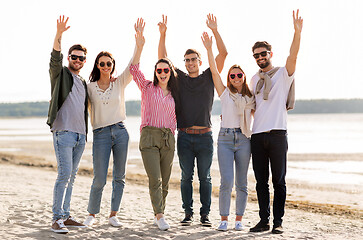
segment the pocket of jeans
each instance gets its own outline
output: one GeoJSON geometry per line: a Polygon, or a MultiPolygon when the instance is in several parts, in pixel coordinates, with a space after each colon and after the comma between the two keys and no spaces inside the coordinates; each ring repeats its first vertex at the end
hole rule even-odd
{"type": "Polygon", "coordinates": [[[121,122],[120,122],[115,125],[121,129],[125,129],[125,127],[123,123],[121,122]]]}
{"type": "Polygon", "coordinates": [[[94,136],[96,134],[98,134],[102,132],[104,128],[102,127],[100,128],[94,129],[93,132],[94,136]]]}

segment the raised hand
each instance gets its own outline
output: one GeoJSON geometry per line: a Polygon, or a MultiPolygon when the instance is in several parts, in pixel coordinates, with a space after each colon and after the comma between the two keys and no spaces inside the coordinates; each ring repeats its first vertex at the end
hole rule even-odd
{"type": "Polygon", "coordinates": [[[212,14],[208,14],[207,17],[206,23],[209,28],[213,31],[213,30],[217,30],[217,21],[216,17],[212,14]]]}
{"type": "Polygon", "coordinates": [[[166,32],[167,28],[167,16],[162,15],[163,20],[161,20],[163,21],[158,23],[160,33],[163,34],[166,32]]]}
{"type": "Polygon", "coordinates": [[[145,39],[142,33],[143,32],[137,31],[135,35],[135,39],[137,47],[141,49],[143,48],[145,41],[145,39]]]}
{"type": "Polygon", "coordinates": [[[300,18],[299,15],[299,9],[297,9],[296,14],[295,16],[295,11],[293,11],[293,22],[295,31],[299,32],[301,33],[303,25],[303,20],[300,15],[300,18]]]}
{"type": "Polygon", "coordinates": [[[58,20],[57,18],[57,33],[61,34],[66,31],[71,27],[69,26],[67,26],[67,24],[69,17],[66,18],[66,20],[64,15],[62,16],[60,16],[58,20]]]}
{"type": "Polygon", "coordinates": [[[136,32],[140,32],[143,33],[145,25],[145,23],[143,19],[144,18],[138,18],[137,21],[134,26],[136,32]]]}
{"type": "Polygon", "coordinates": [[[203,44],[207,50],[211,49],[212,47],[212,35],[210,38],[207,32],[203,32],[201,39],[202,39],[203,44]]]}

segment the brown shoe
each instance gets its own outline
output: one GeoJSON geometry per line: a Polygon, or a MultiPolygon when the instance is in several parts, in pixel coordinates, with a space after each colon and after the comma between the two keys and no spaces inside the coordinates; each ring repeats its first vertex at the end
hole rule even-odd
{"type": "Polygon", "coordinates": [[[283,233],[283,229],[281,225],[277,225],[275,226],[274,224],[272,231],[273,234],[282,234],[283,233]]]}
{"type": "Polygon", "coordinates": [[[54,221],[52,225],[51,230],[56,233],[63,234],[67,234],[69,232],[62,219],[57,219],[59,220],[54,221]]]}
{"type": "Polygon", "coordinates": [[[77,221],[73,218],[70,215],[67,220],[64,221],[64,225],[67,227],[71,227],[84,228],[87,226],[77,221]]]}

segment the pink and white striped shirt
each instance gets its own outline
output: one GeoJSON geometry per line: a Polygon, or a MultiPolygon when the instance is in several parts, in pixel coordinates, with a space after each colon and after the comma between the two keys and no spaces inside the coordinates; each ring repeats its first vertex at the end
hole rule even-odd
{"type": "Polygon", "coordinates": [[[135,65],[130,65],[130,72],[133,76],[134,80],[141,91],[141,121],[140,132],[144,126],[151,126],[159,128],[170,128],[173,134],[175,134],[176,126],[177,124],[175,110],[175,103],[171,93],[170,93],[164,97],[162,89],[158,86],[154,86],[152,81],[146,80],[144,75],[139,69],[139,64],[135,65]]]}

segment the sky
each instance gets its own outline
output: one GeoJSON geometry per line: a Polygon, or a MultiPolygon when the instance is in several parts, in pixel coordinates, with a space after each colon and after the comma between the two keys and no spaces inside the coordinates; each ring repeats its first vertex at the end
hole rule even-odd
{"type": "MultiPolygon", "coordinates": [[[[294,31],[292,19],[292,11],[298,9],[304,21],[300,50],[295,74],[297,99],[332,99],[363,98],[362,58],[363,54],[363,19],[361,15],[363,8],[363,1],[359,0],[290,0],[228,1],[216,0],[198,1],[194,0],[172,1],[145,0],[133,1],[121,1],[111,0],[103,1],[65,0],[61,1],[41,0],[14,0],[3,2],[0,11],[0,26],[1,30],[0,45],[0,102],[50,101],[49,61],[56,29],[56,21],[61,14],[69,17],[68,24],[71,28],[62,35],[62,51],[66,55],[70,46],[79,42],[88,48],[87,61],[79,74],[88,80],[96,55],[101,51],[110,51],[116,60],[116,72],[121,75],[133,55],[135,43],[133,26],[138,17],[143,17],[146,23],[144,35],[146,41],[141,58],[140,66],[147,79],[152,79],[154,65],[157,60],[157,50],[159,38],[158,23],[164,14],[168,16],[168,26],[166,42],[168,56],[177,68],[185,70],[183,56],[187,48],[196,48],[202,55],[202,63],[201,70],[208,68],[207,54],[200,37],[204,31],[213,34],[206,25],[207,13],[212,13],[217,17],[218,29],[226,46],[228,54],[221,76],[226,84],[228,68],[234,64],[242,65],[248,80],[258,71],[251,49],[255,42],[265,40],[271,44],[273,53],[272,64],[276,66],[284,66],[290,49],[294,31]]],[[[141,95],[135,83],[131,82],[125,93],[125,100],[139,100],[141,95]]],[[[214,55],[218,53],[214,42],[214,55]]],[[[63,65],[69,65],[65,57],[63,65]]]]}

